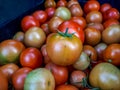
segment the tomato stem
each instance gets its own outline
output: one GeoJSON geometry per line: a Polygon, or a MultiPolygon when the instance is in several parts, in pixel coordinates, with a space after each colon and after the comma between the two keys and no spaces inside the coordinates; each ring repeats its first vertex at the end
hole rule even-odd
{"type": "Polygon", "coordinates": [[[59,34],[65,37],[73,37],[71,36],[75,33],[68,33],[68,29],[69,30],[67,27],[65,33],[58,30],[57,30],[59,34]]]}

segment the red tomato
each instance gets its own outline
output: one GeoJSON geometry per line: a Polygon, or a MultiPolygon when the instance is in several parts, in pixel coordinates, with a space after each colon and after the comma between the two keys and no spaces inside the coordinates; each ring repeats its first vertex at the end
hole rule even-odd
{"type": "Polygon", "coordinates": [[[84,17],[82,17],[75,16],[70,19],[71,20],[77,23],[84,29],[86,26],[86,24],[87,26],[86,21],[84,17]]]}
{"type": "Polygon", "coordinates": [[[60,32],[65,32],[67,27],[68,29],[68,33],[74,33],[82,42],[83,44],[84,42],[84,36],[85,38],[83,28],[77,23],[70,20],[67,21],[65,21],[59,25],[58,30],[62,31],[60,32]]]}
{"type": "Polygon", "coordinates": [[[91,11],[98,11],[100,8],[100,3],[99,2],[94,0],[95,1],[92,0],[91,1],[87,1],[84,6],[84,8],[83,8],[85,13],[89,13],[91,11]]]}
{"type": "Polygon", "coordinates": [[[21,21],[21,26],[23,31],[25,32],[30,28],[34,26],[38,26],[39,27],[40,26],[39,21],[34,18],[33,16],[29,15],[24,17],[23,18],[21,21]]]}
{"type": "Polygon", "coordinates": [[[109,9],[113,7],[108,3],[105,3],[101,5],[100,9],[101,13],[103,13],[107,11],[109,9]]]}
{"type": "Polygon", "coordinates": [[[31,69],[37,68],[41,66],[43,59],[42,61],[43,57],[42,59],[42,55],[40,51],[41,50],[36,49],[38,48],[31,47],[29,48],[27,48],[21,53],[20,58],[20,64],[24,67],[28,67],[33,68],[31,69]]]}
{"type": "Polygon", "coordinates": [[[15,90],[23,90],[24,86],[24,81],[27,75],[31,70],[32,72],[32,69],[27,67],[24,67],[19,69],[13,74],[12,79],[12,83],[15,90]]]}
{"type": "Polygon", "coordinates": [[[55,79],[56,86],[57,85],[58,85],[66,83],[68,80],[68,72],[67,67],[63,66],[60,66],[50,62],[51,63],[46,64],[46,66],[45,67],[51,71],[55,79]]]}
{"type": "Polygon", "coordinates": [[[47,20],[47,16],[48,17],[46,12],[42,10],[39,10],[35,11],[32,15],[34,18],[38,20],[40,24],[45,22],[47,20]]]}
{"type": "Polygon", "coordinates": [[[63,6],[67,6],[67,1],[65,0],[59,0],[56,4],[57,7],[63,6]]]}
{"type": "Polygon", "coordinates": [[[106,20],[103,24],[104,28],[106,28],[112,25],[119,24],[119,21],[116,19],[111,18],[111,19],[106,20]]]}
{"type": "Polygon", "coordinates": [[[80,90],[78,88],[73,85],[69,84],[65,85],[66,84],[61,84],[63,85],[57,86],[55,90],[80,90]]]}
{"type": "Polygon", "coordinates": [[[119,15],[119,11],[115,8],[111,8],[109,9],[104,13],[103,14],[103,19],[106,20],[113,18],[111,19],[117,19],[118,20],[120,16],[119,15]]]}
{"type": "Polygon", "coordinates": [[[45,11],[47,13],[48,17],[48,19],[51,19],[53,16],[55,12],[55,8],[53,7],[48,7],[50,8],[46,8],[45,11]]]}

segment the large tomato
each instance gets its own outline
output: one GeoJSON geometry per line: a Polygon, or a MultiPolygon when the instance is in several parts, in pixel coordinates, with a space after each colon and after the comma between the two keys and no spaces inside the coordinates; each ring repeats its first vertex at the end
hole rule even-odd
{"type": "Polygon", "coordinates": [[[52,62],[53,62],[58,65],[62,65],[65,66],[73,64],[76,60],[78,60],[79,57],[82,51],[82,47],[83,47],[81,40],[76,36],[73,34],[69,34],[68,31],[70,29],[67,29],[65,33],[60,32],[60,31],[57,33],[53,33],[48,36],[46,44],[46,48],[48,55],[52,62]]]}
{"type": "Polygon", "coordinates": [[[24,86],[24,81],[27,75],[31,70],[32,72],[32,69],[27,67],[25,67],[18,69],[12,76],[12,83],[15,90],[23,90],[24,86]]]}
{"type": "Polygon", "coordinates": [[[66,83],[68,79],[68,71],[67,67],[63,66],[60,66],[50,62],[51,63],[46,64],[46,66],[45,67],[51,71],[55,79],[56,86],[57,85],[58,85],[66,83]]]}
{"type": "Polygon", "coordinates": [[[18,63],[19,61],[19,57],[21,53],[25,48],[25,47],[20,41],[9,39],[10,40],[5,40],[0,43],[0,64],[2,65],[10,63],[18,63]]]}
{"type": "Polygon", "coordinates": [[[63,32],[67,31],[66,30],[67,27],[69,29],[68,33],[74,33],[78,38],[79,36],[79,39],[83,42],[84,42],[84,38],[85,36],[84,35],[83,28],[77,23],[70,20],[66,21],[65,21],[59,25],[58,29],[63,32]]]}
{"type": "Polygon", "coordinates": [[[92,70],[89,75],[89,80],[90,84],[94,87],[100,88],[100,90],[120,90],[120,70],[116,67],[113,65],[109,63],[100,63],[96,65],[92,70]]]}
{"type": "Polygon", "coordinates": [[[39,49],[32,47],[28,48],[27,48],[21,53],[20,58],[20,64],[24,67],[29,67],[35,69],[33,68],[37,68],[41,66],[42,65],[43,57],[42,59],[42,54],[39,49]]]}

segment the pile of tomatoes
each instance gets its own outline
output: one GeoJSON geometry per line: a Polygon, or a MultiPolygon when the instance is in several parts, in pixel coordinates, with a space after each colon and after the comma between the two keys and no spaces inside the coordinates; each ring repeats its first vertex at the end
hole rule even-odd
{"type": "Polygon", "coordinates": [[[119,11],[108,3],[101,4],[96,0],[87,0],[82,8],[81,4],[76,0],[60,0],[56,2],[53,0],[44,0],[44,10],[38,10],[34,11],[31,15],[27,15],[22,18],[21,23],[21,31],[19,31],[10,39],[0,42],[0,90],[9,90],[13,89],[18,90],[120,90],[120,30],[120,16],[119,11]]]}

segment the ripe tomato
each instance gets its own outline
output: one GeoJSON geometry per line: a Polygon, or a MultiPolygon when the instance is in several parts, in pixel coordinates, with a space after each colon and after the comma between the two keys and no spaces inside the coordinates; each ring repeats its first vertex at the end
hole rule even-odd
{"type": "Polygon", "coordinates": [[[42,61],[43,61],[42,55],[39,49],[32,47],[28,47],[30,48],[27,48],[21,53],[20,58],[20,64],[24,67],[29,67],[33,69],[36,68],[40,67],[42,65],[42,61]]]}
{"type": "Polygon", "coordinates": [[[24,82],[27,75],[31,70],[32,72],[32,69],[27,67],[24,67],[19,69],[13,74],[12,79],[12,83],[15,90],[23,90],[24,86],[24,82]]]}
{"type": "Polygon", "coordinates": [[[23,17],[21,21],[21,26],[23,31],[25,32],[30,28],[34,26],[38,26],[39,27],[40,26],[39,21],[34,18],[34,17],[30,15],[26,15],[28,16],[23,17]]]}
{"type": "Polygon", "coordinates": [[[8,90],[8,81],[4,74],[0,71],[0,90],[8,90]]]}
{"type": "Polygon", "coordinates": [[[55,64],[51,62],[47,64],[46,65],[45,67],[51,71],[55,79],[56,86],[57,85],[58,85],[66,83],[68,80],[68,72],[67,67],[63,66],[60,66],[55,64]]]}
{"type": "Polygon", "coordinates": [[[99,2],[94,0],[95,1],[92,0],[90,1],[88,1],[85,3],[83,8],[85,13],[87,14],[88,13],[91,11],[98,11],[100,8],[100,3],[99,2]]]}
{"type": "Polygon", "coordinates": [[[11,81],[12,76],[19,68],[19,66],[13,63],[9,63],[9,64],[4,65],[0,67],[0,69],[7,78],[9,82],[10,81],[11,81]]]}
{"type": "Polygon", "coordinates": [[[0,64],[2,65],[10,63],[18,63],[19,61],[19,57],[21,53],[25,48],[25,46],[23,45],[24,44],[19,41],[10,39],[9,40],[5,40],[0,43],[0,64]]]}
{"type": "Polygon", "coordinates": [[[33,12],[32,16],[39,21],[40,24],[46,22],[47,18],[48,17],[46,12],[42,10],[38,10],[34,12],[33,12]]]}
{"type": "Polygon", "coordinates": [[[65,0],[59,0],[56,4],[57,7],[63,6],[67,6],[67,1],[65,0]]]}
{"type": "Polygon", "coordinates": [[[103,57],[104,59],[103,60],[111,63],[117,66],[119,66],[120,64],[120,44],[111,44],[104,50],[103,57]]]}
{"type": "Polygon", "coordinates": [[[87,26],[86,21],[84,17],[73,16],[75,17],[71,17],[71,19],[69,19],[77,23],[84,29],[86,26],[86,24],[87,26]]]}
{"type": "Polygon", "coordinates": [[[53,0],[45,0],[44,4],[45,8],[54,7],[55,9],[56,5],[56,2],[53,0]]]}
{"type": "Polygon", "coordinates": [[[69,84],[63,84],[58,86],[57,86],[55,90],[80,90],[78,88],[73,85],[69,84]]]}
{"type": "Polygon", "coordinates": [[[78,37],[73,34],[69,34],[68,32],[68,28],[65,33],[60,32],[60,31],[57,33],[51,33],[48,37],[46,43],[46,48],[48,55],[52,62],[58,65],[62,65],[65,66],[70,65],[74,63],[75,63],[75,62],[79,57],[81,53],[82,49],[83,46],[81,41],[78,37]]]}
{"type": "Polygon", "coordinates": [[[103,3],[105,4],[102,4],[100,8],[100,12],[103,13],[107,11],[109,9],[113,7],[108,3],[103,3]]]}
{"type": "Polygon", "coordinates": [[[74,33],[82,42],[83,44],[84,42],[84,32],[82,27],[77,23],[70,20],[66,21],[65,21],[59,25],[58,30],[62,31],[60,32],[65,32],[67,27],[69,29],[68,32],[69,33],[74,33]]]}

